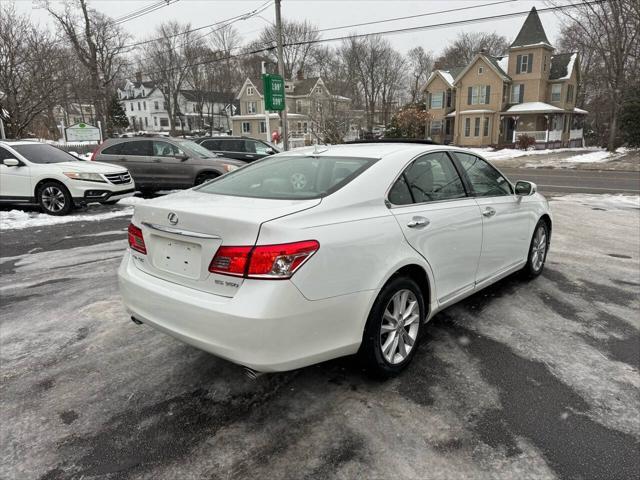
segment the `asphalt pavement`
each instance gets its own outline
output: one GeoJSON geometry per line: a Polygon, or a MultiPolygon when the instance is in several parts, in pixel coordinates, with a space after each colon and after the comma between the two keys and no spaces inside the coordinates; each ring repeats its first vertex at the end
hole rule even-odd
{"type": "Polygon", "coordinates": [[[566,193],[624,194],[633,195],[640,194],[640,172],[628,171],[564,169],[542,168],[499,168],[511,181],[524,180],[535,182],[540,192],[549,194],[566,193]]]}
{"type": "Polygon", "coordinates": [[[640,217],[635,207],[559,199],[551,202],[555,222],[550,255],[543,275],[530,283],[514,275],[437,315],[429,325],[412,365],[399,377],[383,382],[370,379],[350,357],[287,373],[247,378],[240,368],[151,329],[133,324],[120,303],[115,273],[124,251],[130,208],[117,218],[3,231],[0,237],[0,442],[0,479],[250,479],[259,478],[280,479],[525,479],[631,479],[640,477],[640,217]]]}

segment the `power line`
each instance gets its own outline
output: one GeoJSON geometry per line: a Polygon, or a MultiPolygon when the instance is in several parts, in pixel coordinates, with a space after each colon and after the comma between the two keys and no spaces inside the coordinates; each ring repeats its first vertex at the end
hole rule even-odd
{"type": "Polygon", "coordinates": [[[163,0],[163,1],[148,7],[136,13],[136,12],[125,16],[125,17],[115,21],[113,25],[118,25],[141,17],[145,15],[175,3],[180,0],[163,0]]]}

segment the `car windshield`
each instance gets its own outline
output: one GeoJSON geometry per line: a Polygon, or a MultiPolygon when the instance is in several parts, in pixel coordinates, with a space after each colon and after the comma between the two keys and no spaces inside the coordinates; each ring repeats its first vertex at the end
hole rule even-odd
{"type": "Polygon", "coordinates": [[[202,192],[215,194],[259,198],[280,199],[309,199],[322,197],[330,194],[341,188],[355,178],[377,160],[371,158],[294,156],[296,157],[270,157],[264,160],[258,161],[223,176],[197,189],[202,192]]]}
{"type": "Polygon", "coordinates": [[[212,152],[207,149],[199,144],[195,143],[194,141],[188,140],[180,140],[176,142],[181,146],[188,149],[197,154],[201,158],[214,158],[215,156],[212,152]]]}
{"type": "Polygon", "coordinates": [[[15,145],[11,147],[31,162],[41,164],[57,163],[79,161],[77,158],[62,150],[47,144],[34,143],[34,144],[15,145]]]}

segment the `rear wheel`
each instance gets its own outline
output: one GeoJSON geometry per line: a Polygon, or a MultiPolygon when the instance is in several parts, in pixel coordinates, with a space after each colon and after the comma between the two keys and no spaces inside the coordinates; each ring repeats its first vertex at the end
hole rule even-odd
{"type": "Polygon", "coordinates": [[[144,198],[153,198],[155,195],[157,191],[158,190],[152,189],[141,188],[139,191],[141,196],[144,198]]]}
{"type": "Polygon", "coordinates": [[[391,280],[381,291],[373,306],[366,324],[361,347],[359,354],[366,366],[373,374],[384,377],[395,375],[405,368],[410,362],[415,354],[419,338],[420,328],[425,315],[424,301],[419,287],[411,278],[402,276],[391,280]]]}
{"type": "Polygon", "coordinates": [[[71,210],[73,206],[73,201],[71,195],[65,186],[58,182],[52,181],[43,183],[38,189],[37,194],[37,200],[44,212],[50,215],[54,215],[59,216],[68,214],[71,210]]]}
{"type": "Polygon", "coordinates": [[[543,270],[549,245],[549,229],[547,224],[544,220],[540,220],[536,226],[531,242],[526,265],[523,269],[523,273],[530,278],[534,278],[541,274],[543,270]]]}
{"type": "Polygon", "coordinates": [[[213,179],[217,178],[219,175],[215,173],[201,173],[196,177],[194,185],[195,186],[199,185],[213,179]]]}

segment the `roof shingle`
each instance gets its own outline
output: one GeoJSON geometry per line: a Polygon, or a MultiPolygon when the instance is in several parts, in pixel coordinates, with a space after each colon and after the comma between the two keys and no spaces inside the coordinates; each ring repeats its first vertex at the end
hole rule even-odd
{"type": "Polygon", "coordinates": [[[544,44],[551,45],[547,37],[535,6],[533,6],[520,31],[511,45],[511,48],[516,47],[521,47],[531,45],[544,44]]]}

